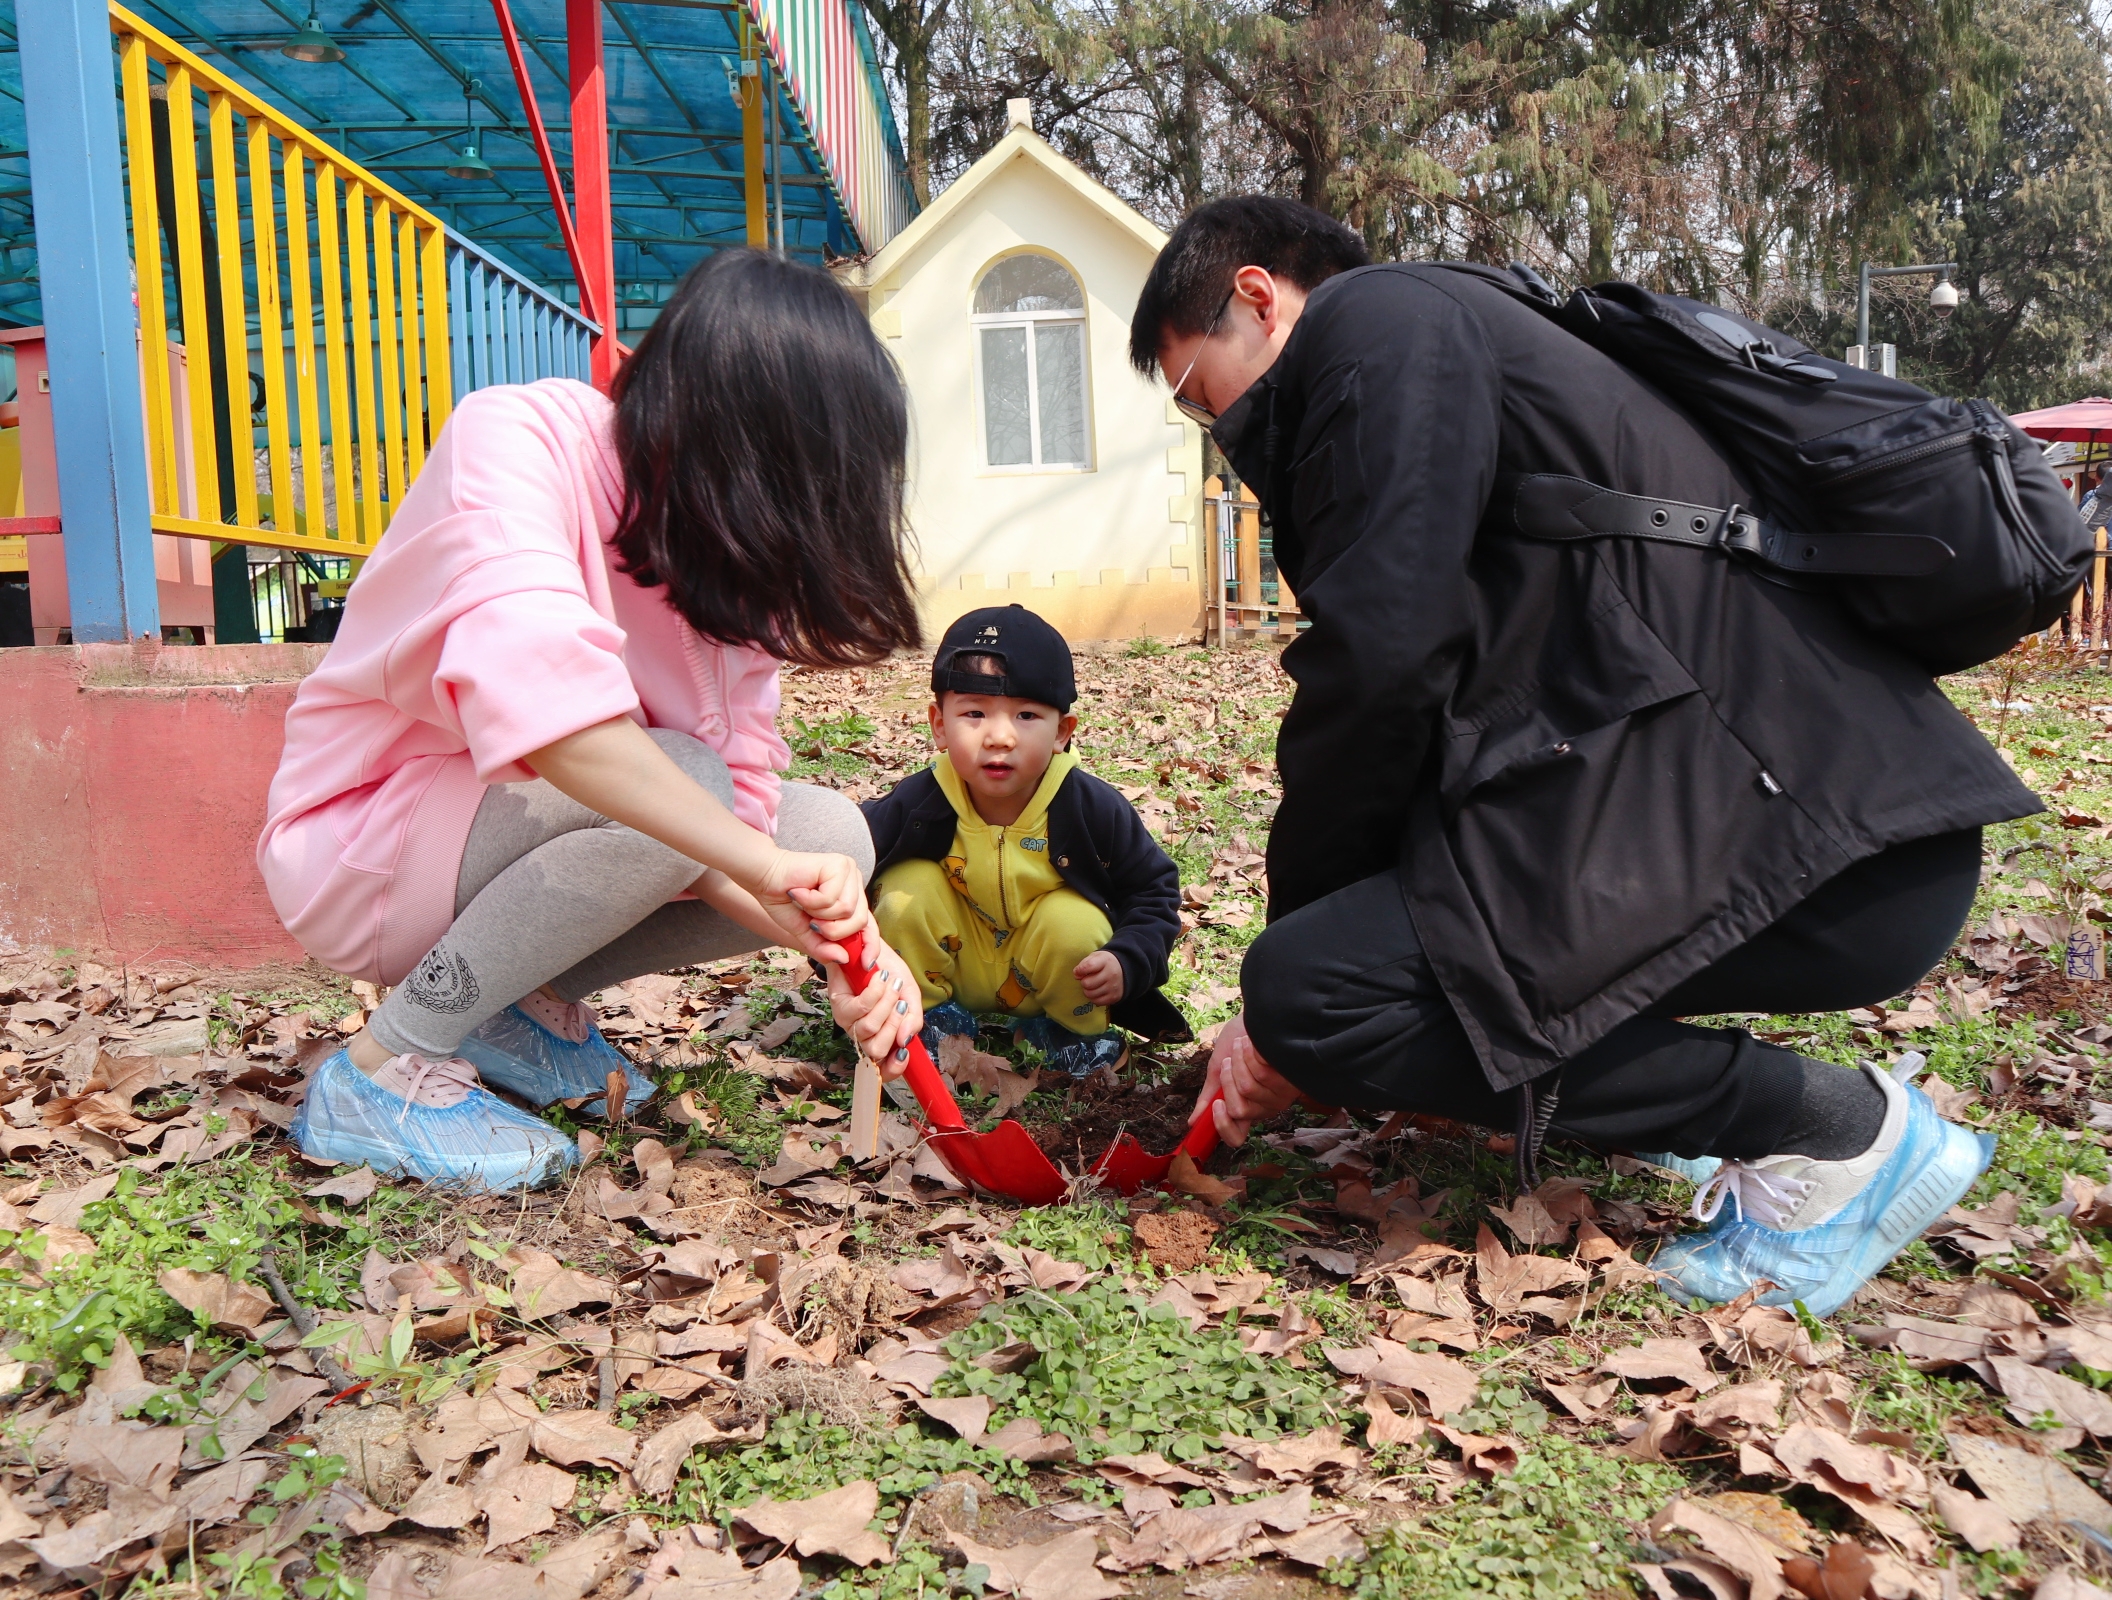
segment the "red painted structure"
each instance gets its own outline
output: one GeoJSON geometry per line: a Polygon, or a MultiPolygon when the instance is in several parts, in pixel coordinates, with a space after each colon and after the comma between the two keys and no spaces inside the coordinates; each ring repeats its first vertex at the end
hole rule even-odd
{"type": "Polygon", "coordinates": [[[253,862],[268,787],[282,751],[284,717],[300,678],[315,667],[326,646],[297,644],[144,648],[117,644],[0,650],[0,889],[0,946],[57,947],[111,963],[180,960],[223,969],[306,958],[281,927],[253,862]]]}
{"type": "Polygon", "coordinates": [[[601,0],[567,0],[568,73],[571,101],[573,188],[583,285],[590,282],[602,332],[592,347],[592,377],[596,388],[608,391],[618,364],[618,352],[606,96],[601,0]]]}

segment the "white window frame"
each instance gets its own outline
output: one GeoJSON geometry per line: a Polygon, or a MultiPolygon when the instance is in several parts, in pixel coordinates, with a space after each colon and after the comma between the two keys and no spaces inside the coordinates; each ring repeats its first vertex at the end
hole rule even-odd
{"type": "MultiPolygon", "coordinates": [[[[1082,473],[1096,471],[1091,348],[1086,309],[1025,312],[971,313],[970,324],[975,376],[975,404],[979,445],[984,475],[1017,475],[1031,473],[1082,473]],[[1038,324],[1067,324],[1080,327],[1082,414],[1086,449],[1084,462],[1043,463],[1041,459],[1040,395],[1038,377],[1038,324]],[[990,459],[982,335],[984,329],[1019,327],[1028,329],[1026,337],[1029,441],[1032,460],[1026,463],[993,464],[990,459]]],[[[1051,256],[1045,258],[1068,274],[1084,294],[1077,273],[1066,263],[1051,256]]],[[[1005,257],[987,264],[976,277],[977,288],[1005,257]]]]}

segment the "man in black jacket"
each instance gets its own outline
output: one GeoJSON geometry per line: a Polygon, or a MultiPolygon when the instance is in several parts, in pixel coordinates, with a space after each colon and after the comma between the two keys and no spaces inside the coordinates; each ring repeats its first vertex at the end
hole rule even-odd
{"type": "Polygon", "coordinates": [[[1778,585],[1718,550],[1632,539],[1537,541],[1509,523],[1513,476],[1552,472],[1691,505],[1754,503],[1732,462],[1654,389],[1517,301],[1491,269],[1369,264],[1359,238],[1293,202],[1248,196],[1203,207],[1177,229],[1150,274],[1132,323],[1132,361],[1165,379],[1263,499],[1280,567],[1312,625],[1282,658],[1298,689],[1278,740],[1283,797],[1269,840],[1270,924],[1246,958],[1244,1020],[1221,1041],[1211,1076],[1227,1138],[1304,1090],[1327,1104],[1418,1109],[1517,1131],[1525,1171],[1547,1132],[1698,1163],[1697,1215],[1715,1226],[1662,1252],[1656,1265],[1677,1294],[1727,1300],[1764,1277],[1820,1314],[1835,1308],[1963,1193],[1991,1157],[1991,1142],[1938,1119],[1926,1097],[1873,1066],[1854,1073],[1751,1038],[1674,1019],[1730,1011],[1813,1011],[1876,1003],[1911,986],[1944,953],[1969,910],[1979,873],[1979,828],[2041,807],[1922,669],[1861,633],[1826,596],[1778,585]]]}

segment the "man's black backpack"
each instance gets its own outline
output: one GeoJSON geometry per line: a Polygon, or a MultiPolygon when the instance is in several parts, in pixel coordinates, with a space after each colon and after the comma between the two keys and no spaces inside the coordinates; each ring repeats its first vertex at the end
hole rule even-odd
{"type": "Polygon", "coordinates": [[[1774,577],[1821,581],[1861,625],[1939,675],[1989,660],[2061,616],[2083,575],[2094,540],[2035,444],[1989,402],[1935,397],[1912,384],[1820,357],[1796,340],[1718,307],[1617,282],[1576,290],[1565,302],[1529,268],[1515,265],[1509,275],[1478,267],[1459,268],[1499,285],[1665,392],[1726,451],[1763,498],[1761,506],[1706,507],[1621,493],[1572,477],[1535,473],[1506,484],[1520,532],[1546,539],[1637,537],[1725,548],[1774,577]]]}

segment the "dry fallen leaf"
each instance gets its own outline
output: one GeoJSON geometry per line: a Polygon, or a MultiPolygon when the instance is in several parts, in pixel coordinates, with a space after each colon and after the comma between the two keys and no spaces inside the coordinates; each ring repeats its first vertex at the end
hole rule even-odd
{"type": "Polygon", "coordinates": [[[647,1500],[664,1500],[671,1492],[680,1468],[698,1446],[716,1436],[719,1430],[701,1411],[692,1410],[684,1413],[645,1440],[639,1448],[631,1469],[640,1493],[647,1500]]]}
{"type": "Polygon", "coordinates": [[[960,1398],[919,1398],[916,1403],[921,1410],[952,1429],[959,1437],[970,1442],[981,1439],[986,1429],[991,1409],[991,1402],[987,1396],[972,1396],[960,1398]]]}
{"type": "Polygon", "coordinates": [[[834,1555],[861,1567],[888,1560],[889,1542],[867,1528],[879,1510],[878,1486],[863,1479],[818,1496],[794,1501],[760,1500],[735,1514],[735,1518],[766,1538],[774,1539],[805,1556],[834,1555]]]}
{"type": "Polygon", "coordinates": [[[1039,1544],[1023,1544],[1002,1548],[983,1545],[965,1535],[953,1534],[952,1539],[970,1563],[980,1563],[988,1569],[987,1587],[998,1593],[1013,1595],[1022,1600],[1110,1600],[1125,1593],[1124,1587],[1096,1569],[1097,1539],[1092,1530],[1080,1529],[1039,1544]]]}
{"type": "Polygon", "coordinates": [[[1704,1393],[1724,1381],[1722,1375],[1711,1370],[1698,1341],[1681,1338],[1647,1338],[1638,1346],[1612,1351],[1598,1369],[1632,1381],[1673,1380],[1704,1393]]]}
{"type": "Polygon", "coordinates": [[[1478,1227],[1476,1251],[1476,1288],[1482,1300],[1491,1310],[1502,1312],[1539,1309],[1539,1303],[1527,1307],[1526,1298],[1589,1281],[1590,1271],[1577,1263],[1553,1257],[1526,1254],[1511,1256],[1485,1223],[1478,1227]]]}
{"type": "Polygon", "coordinates": [[[473,1487],[471,1493],[476,1508],[487,1516],[487,1535],[484,1552],[546,1531],[555,1525],[557,1511],[573,1503],[577,1481],[573,1475],[542,1463],[524,1462],[498,1474],[491,1482],[473,1487]]]}
{"type": "Polygon", "coordinates": [[[1674,1530],[1690,1535],[1707,1555],[1734,1572],[1748,1584],[1749,1600],[1777,1600],[1783,1591],[1780,1558],[1761,1535],[1748,1527],[1682,1496],[1674,1499],[1647,1524],[1652,1535],[1661,1539],[1674,1530]]]}
{"type": "Polygon", "coordinates": [[[219,1331],[237,1335],[252,1333],[274,1313],[275,1305],[268,1293],[249,1285],[237,1283],[222,1274],[201,1272],[179,1268],[163,1271],[157,1281],[165,1293],[219,1331]]]}
{"type": "Polygon", "coordinates": [[[2013,1357],[1996,1355],[1986,1361],[2013,1417],[2028,1425],[2049,1412],[2060,1425],[2079,1428],[2101,1440],[2112,1437],[2112,1398],[2076,1380],[2013,1357]]]}
{"type": "Polygon", "coordinates": [[[2090,1581],[2071,1565],[2062,1565],[2043,1578],[2034,1592],[2033,1600],[2112,1600],[2112,1592],[2090,1581]]]}
{"type": "Polygon", "coordinates": [[[586,1304],[610,1304],[617,1298],[616,1286],[567,1267],[544,1251],[516,1246],[505,1259],[512,1272],[510,1287],[518,1312],[524,1317],[536,1319],[554,1317],[586,1304]]]}
{"type": "Polygon", "coordinates": [[[1221,1205],[1237,1197],[1239,1190],[1215,1177],[1201,1172],[1185,1148],[1175,1151],[1165,1181],[1166,1186],[1177,1192],[1203,1200],[1206,1204],[1221,1205]]]}
{"type": "Polygon", "coordinates": [[[1302,1486],[1284,1493],[1236,1504],[1164,1510],[1146,1519],[1129,1545],[1115,1547],[1101,1563],[1114,1571],[1135,1571],[1152,1565],[1175,1572],[1243,1555],[1268,1531],[1293,1534],[1312,1521],[1310,1491],[1302,1486]]]}
{"type": "Polygon", "coordinates": [[[1571,1415],[1582,1421],[1592,1421],[1619,1390],[1619,1379],[1609,1377],[1598,1382],[1584,1385],[1569,1385],[1550,1382],[1543,1386],[1571,1415]]]}
{"type": "Polygon", "coordinates": [[[985,1114],[1009,1116],[1039,1084],[1040,1073],[1022,1074],[1014,1071],[1005,1059],[979,1051],[968,1038],[957,1035],[945,1035],[941,1041],[938,1064],[940,1071],[958,1086],[964,1084],[995,1100],[993,1105],[984,1109],[985,1114]]]}
{"type": "Polygon", "coordinates": [[[1935,1483],[1931,1488],[1932,1503],[1946,1524],[1975,1550],[1981,1552],[2015,1547],[2019,1537],[2018,1527],[1992,1502],[1963,1489],[1935,1483]]]}
{"type": "Polygon", "coordinates": [[[1427,1420],[1411,1413],[1405,1414],[1395,1411],[1383,1392],[1374,1392],[1365,1398],[1367,1418],[1366,1441],[1374,1449],[1382,1446],[1413,1443],[1422,1437],[1427,1428],[1427,1420]]]}
{"type": "Polygon", "coordinates": [[[1489,1212],[1504,1223],[1520,1245],[1529,1249],[1568,1244],[1572,1224],[1555,1218],[1537,1195],[1521,1195],[1510,1207],[1489,1204],[1489,1212]]]}
{"type": "Polygon", "coordinates": [[[1362,1463],[1362,1451],[1344,1443],[1340,1426],[1322,1427],[1300,1437],[1270,1441],[1258,1441],[1227,1435],[1220,1438],[1220,1448],[1249,1462],[1260,1475],[1284,1483],[1302,1481],[1330,1471],[1353,1470],[1362,1463]]]}
{"type": "Polygon", "coordinates": [[[1905,1506],[1927,1503],[1927,1481],[1919,1468],[1891,1452],[1855,1442],[1831,1430],[1800,1424],[1790,1427],[1773,1446],[1773,1454],[1792,1478],[1841,1499],[1873,1527],[1919,1559],[1926,1559],[1933,1547],[1927,1533],[1905,1506]]]}
{"type": "Polygon", "coordinates": [[[67,1433],[65,1465],[73,1472],[90,1481],[116,1487],[166,1493],[185,1447],[182,1429],[123,1422],[97,1426],[76,1422],[67,1433]]]}
{"type": "Polygon", "coordinates": [[[2055,1523],[2071,1519],[2112,1534],[2112,1506],[2061,1461],[1977,1435],[1951,1432],[1944,1437],[1952,1456],[2003,1515],[2021,1526],[2039,1521],[2055,1523]]]}
{"type": "Polygon", "coordinates": [[[1823,1564],[1809,1556],[1796,1556],[1782,1564],[1782,1575],[1809,1600],[1864,1600],[1876,1570],[1869,1553],[1853,1541],[1843,1539],[1836,1542],[1828,1551],[1823,1564]]]}
{"type": "Polygon", "coordinates": [[[1782,1404],[1783,1387],[1779,1380],[1767,1379],[1735,1384],[1697,1402],[1693,1408],[1691,1423],[1697,1430],[1726,1441],[1737,1442],[1756,1430],[1773,1430],[1782,1404]]]}
{"type": "Polygon", "coordinates": [[[1462,1460],[1470,1471],[1485,1478],[1506,1474],[1516,1469],[1521,1451],[1519,1441],[1510,1435],[1484,1436],[1457,1429],[1440,1422],[1432,1422],[1431,1429],[1460,1452],[1462,1460]]]}
{"type": "Polygon", "coordinates": [[[1373,1386],[1412,1390],[1423,1396],[1432,1416],[1445,1417],[1470,1404],[1479,1381],[1473,1369],[1452,1358],[1417,1352],[1387,1339],[1373,1336],[1364,1346],[1327,1352],[1328,1361],[1339,1370],[1364,1379],[1373,1386]]]}
{"type": "Polygon", "coordinates": [[[559,1465],[600,1464],[617,1470],[630,1466],[637,1444],[636,1435],[617,1427],[598,1411],[573,1410],[547,1413],[530,1425],[530,1447],[559,1465]]]}
{"type": "Polygon", "coordinates": [[[1069,1438],[1059,1433],[1045,1434],[1036,1420],[1018,1416],[995,1432],[984,1435],[982,1447],[1030,1464],[1074,1460],[1077,1450],[1069,1438]]]}
{"type": "Polygon", "coordinates": [[[351,1172],[338,1175],[303,1191],[309,1198],[337,1198],[349,1205],[361,1205],[376,1192],[380,1181],[378,1175],[368,1167],[363,1166],[351,1172]]]}

